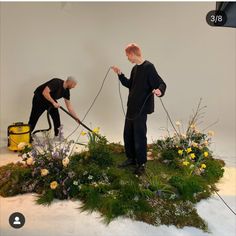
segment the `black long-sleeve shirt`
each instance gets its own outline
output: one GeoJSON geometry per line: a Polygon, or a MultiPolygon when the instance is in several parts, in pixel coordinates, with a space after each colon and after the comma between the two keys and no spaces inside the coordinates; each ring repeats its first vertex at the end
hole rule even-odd
{"type": "Polygon", "coordinates": [[[146,114],[150,114],[154,112],[154,95],[150,93],[152,93],[153,89],[159,89],[162,93],[161,97],[165,94],[166,86],[165,82],[162,79],[158,74],[153,64],[146,60],[140,65],[135,65],[132,69],[130,79],[127,79],[124,74],[119,75],[119,79],[123,85],[129,89],[129,93],[127,105],[128,109],[127,110],[127,116],[135,116],[139,114],[141,110],[144,103],[145,103],[143,108],[142,113],[146,114]],[[150,97],[147,99],[148,95],[150,97]]]}

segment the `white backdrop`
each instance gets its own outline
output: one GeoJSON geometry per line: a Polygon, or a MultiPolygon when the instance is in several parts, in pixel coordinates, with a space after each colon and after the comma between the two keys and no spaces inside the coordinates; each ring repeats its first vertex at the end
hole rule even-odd
{"type": "MultiPolygon", "coordinates": [[[[28,122],[33,92],[38,85],[54,77],[65,79],[67,75],[74,75],[79,81],[78,86],[71,91],[71,99],[75,109],[82,119],[95,96],[110,65],[118,65],[128,77],[132,66],[125,57],[124,48],[129,42],[137,42],[141,47],[145,58],[154,63],[159,73],[167,85],[167,91],[163,100],[174,121],[179,120],[186,124],[193,110],[202,96],[203,104],[207,106],[204,122],[200,128],[204,128],[215,121],[220,120],[212,129],[216,132],[213,148],[216,154],[235,157],[235,120],[236,36],[236,31],[232,28],[214,28],[207,25],[205,18],[208,11],[215,9],[215,2],[170,3],[166,2],[148,3],[56,3],[43,2],[39,3],[1,3],[1,60],[0,142],[1,146],[6,146],[6,136],[7,126],[17,121],[28,122]]],[[[107,136],[110,141],[122,141],[124,119],[121,108],[118,92],[118,81],[114,73],[110,72],[102,92],[95,105],[84,122],[93,127],[99,126],[103,135],[107,136]]],[[[148,137],[149,141],[157,139],[165,133],[160,129],[166,126],[166,116],[158,98],[156,98],[156,112],[149,117],[148,124],[148,137]]],[[[70,117],[62,113],[62,121],[66,135],[72,132],[76,125],[70,117]]],[[[38,124],[38,128],[48,127],[44,115],[38,124]]],[[[127,90],[122,87],[122,92],[125,104],[127,96],[127,90]]],[[[80,131],[71,137],[76,138],[80,131]]]]}

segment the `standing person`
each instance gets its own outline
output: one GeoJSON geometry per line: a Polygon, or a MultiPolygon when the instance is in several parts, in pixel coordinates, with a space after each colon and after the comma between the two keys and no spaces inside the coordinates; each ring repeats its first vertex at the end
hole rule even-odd
{"type": "Polygon", "coordinates": [[[61,125],[59,112],[58,109],[61,106],[57,102],[57,100],[63,97],[67,108],[70,113],[77,119],[79,124],[79,119],[74,110],[70,101],[70,89],[74,88],[77,84],[76,78],[69,76],[65,81],[58,78],[54,78],[36,88],[33,99],[32,104],[32,108],[28,124],[29,124],[32,132],[36,125],[38,120],[45,110],[48,110],[50,107],[49,113],[52,118],[54,126],[54,132],[55,136],[58,136],[59,131],[58,129],[61,125]]]}
{"type": "Polygon", "coordinates": [[[143,59],[140,47],[136,44],[132,43],[125,48],[125,52],[128,59],[131,63],[136,65],[132,69],[130,79],[126,78],[119,68],[115,66],[112,67],[113,71],[117,74],[119,79],[123,86],[127,87],[129,91],[127,106],[127,110],[125,123],[124,130],[124,139],[125,149],[127,160],[120,164],[119,167],[124,167],[132,165],[136,165],[135,174],[140,175],[145,172],[145,164],[147,161],[147,128],[146,124],[147,120],[147,114],[150,114],[154,112],[154,94],[159,97],[165,95],[166,85],[158,74],[153,64],[148,61],[143,59]]]}

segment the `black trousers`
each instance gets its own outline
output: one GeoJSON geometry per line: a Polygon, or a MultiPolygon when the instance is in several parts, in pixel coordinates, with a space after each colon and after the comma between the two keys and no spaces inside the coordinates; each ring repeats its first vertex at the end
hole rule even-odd
{"type": "Polygon", "coordinates": [[[127,119],[127,117],[125,121],[124,132],[124,138],[125,150],[127,158],[135,162],[139,165],[143,164],[147,162],[147,138],[146,136],[147,132],[147,128],[146,124],[147,120],[147,114],[141,114],[135,119],[127,119]]]}
{"type": "Polygon", "coordinates": [[[49,113],[53,121],[54,128],[54,132],[55,136],[57,136],[59,132],[58,128],[61,126],[60,118],[58,109],[53,107],[51,103],[45,99],[42,98],[36,94],[35,94],[33,98],[32,104],[32,108],[28,124],[30,125],[31,132],[33,131],[38,121],[38,120],[43,113],[51,107],[49,111],[49,113]]]}

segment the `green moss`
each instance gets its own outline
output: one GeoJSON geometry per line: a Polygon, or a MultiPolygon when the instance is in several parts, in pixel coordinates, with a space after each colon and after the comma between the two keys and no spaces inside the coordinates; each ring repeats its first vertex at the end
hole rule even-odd
{"type": "Polygon", "coordinates": [[[22,189],[25,181],[29,179],[31,175],[32,170],[29,168],[20,163],[19,163],[14,164],[12,163],[7,165],[0,168],[0,195],[4,197],[13,196],[18,194],[22,192],[22,189]]]}
{"type": "Polygon", "coordinates": [[[201,193],[205,192],[203,191],[209,192],[209,189],[207,183],[199,176],[172,176],[169,181],[171,185],[175,187],[178,191],[181,199],[186,200],[196,201],[196,198],[197,194],[201,193]]]}
{"type": "MultiPolygon", "coordinates": [[[[118,168],[117,165],[126,159],[123,151],[123,146],[115,144],[107,144],[105,139],[100,142],[91,143],[90,150],[71,157],[69,165],[65,168],[61,165],[61,161],[57,162],[49,167],[47,165],[43,168],[48,168],[50,173],[46,176],[42,177],[40,174],[40,168],[32,174],[34,168],[17,163],[0,167],[0,194],[5,197],[27,192],[35,192],[40,194],[37,203],[44,205],[50,205],[54,199],[77,199],[83,202],[81,209],[85,211],[99,211],[107,224],[117,217],[122,216],[146,222],[150,224],[157,225],[163,224],[168,225],[175,225],[180,228],[187,226],[192,226],[207,231],[207,224],[201,219],[196,210],[194,204],[202,199],[208,198],[215,189],[215,183],[222,177],[224,172],[223,168],[224,164],[220,161],[210,157],[205,159],[205,163],[207,167],[202,175],[190,175],[179,166],[176,157],[176,151],[174,147],[169,150],[162,151],[162,156],[159,160],[149,161],[146,168],[146,174],[140,177],[134,176],[132,167],[123,169],[118,168]],[[58,187],[54,190],[50,189],[50,184],[53,180],[58,182],[58,187]],[[166,163],[163,160],[171,161],[166,163]]],[[[161,142],[158,145],[165,148],[165,143],[161,142]]],[[[171,146],[174,140],[170,139],[168,145],[171,146]]],[[[40,157],[42,162],[44,157],[40,157]]]]}

